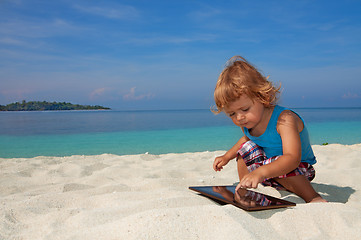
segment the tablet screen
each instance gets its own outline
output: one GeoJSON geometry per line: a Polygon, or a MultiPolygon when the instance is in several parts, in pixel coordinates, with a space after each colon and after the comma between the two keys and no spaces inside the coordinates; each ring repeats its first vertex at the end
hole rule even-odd
{"type": "Polygon", "coordinates": [[[238,207],[248,211],[270,209],[286,207],[294,206],[297,204],[281,199],[277,198],[264,194],[250,190],[246,189],[239,189],[236,193],[235,190],[236,186],[197,186],[189,187],[189,189],[193,190],[206,196],[210,198],[215,199],[224,203],[232,204],[238,207]]]}

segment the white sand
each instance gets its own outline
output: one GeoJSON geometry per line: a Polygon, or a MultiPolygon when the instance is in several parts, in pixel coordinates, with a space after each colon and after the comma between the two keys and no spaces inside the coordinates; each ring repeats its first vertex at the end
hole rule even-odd
{"type": "Polygon", "coordinates": [[[339,145],[313,146],[318,160],[313,186],[329,203],[306,204],[298,197],[287,192],[279,192],[273,189],[260,187],[258,191],[296,202],[297,206],[292,208],[251,212],[247,212],[230,205],[222,206],[187,189],[191,185],[209,185],[234,184],[237,180],[236,166],[234,160],[221,172],[216,173],[211,169],[214,157],[224,152],[209,152],[180,154],[119,156],[113,155],[57,157],[39,157],[28,159],[0,159],[0,239],[167,239],[359,239],[361,235],[361,144],[348,146],[339,145]]]}

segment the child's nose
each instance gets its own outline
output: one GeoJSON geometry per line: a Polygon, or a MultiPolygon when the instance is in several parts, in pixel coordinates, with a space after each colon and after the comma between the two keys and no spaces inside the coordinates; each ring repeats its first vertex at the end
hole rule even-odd
{"type": "Polygon", "coordinates": [[[243,114],[239,113],[237,115],[237,120],[243,120],[245,118],[243,114]]]}

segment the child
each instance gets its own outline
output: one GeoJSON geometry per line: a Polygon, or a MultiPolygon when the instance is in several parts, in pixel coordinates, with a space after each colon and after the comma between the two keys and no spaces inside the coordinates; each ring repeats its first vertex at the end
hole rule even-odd
{"type": "Polygon", "coordinates": [[[228,65],[219,76],[214,93],[215,102],[217,107],[216,113],[224,112],[232,119],[233,123],[242,129],[244,136],[228,151],[223,155],[216,158],[213,165],[214,171],[219,171],[232,159],[237,158],[237,166],[240,182],[236,189],[245,188],[257,188],[259,183],[279,189],[285,189],[294,193],[303,198],[305,202],[326,202],[314,189],[310,183],[316,174],[312,165],[317,163],[309,141],[307,129],[301,117],[296,113],[288,109],[276,105],[280,88],[277,88],[242,57],[236,56],[231,58],[228,65]]]}

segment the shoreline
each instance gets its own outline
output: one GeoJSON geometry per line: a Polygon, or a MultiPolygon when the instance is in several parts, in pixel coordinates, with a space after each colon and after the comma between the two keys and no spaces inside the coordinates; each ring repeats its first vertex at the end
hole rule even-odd
{"type": "Polygon", "coordinates": [[[361,163],[359,159],[361,148],[361,143],[352,145],[330,144],[325,146],[319,145],[312,145],[317,159],[315,166],[317,176],[312,182],[313,187],[330,203],[321,203],[305,204],[302,199],[291,193],[260,186],[256,191],[297,203],[296,207],[255,212],[247,212],[230,205],[220,205],[189,190],[188,186],[225,185],[237,184],[236,162],[232,161],[220,172],[213,172],[212,165],[214,158],[225,151],[208,151],[204,152],[154,155],[150,154],[125,155],[121,156],[109,154],[87,156],[77,155],[65,157],[45,157],[0,159],[0,239],[225,239],[237,239],[241,236],[246,239],[287,239],[291,236],[296,239],[355,239],[361,235],[361,192],[360,179],[361,163]]]}
{"type": "MultiPolygon", "coordinates": [[[[206,150],[206,151],[184,152],[173,152],[157,154],[149,153],[149,152],[133,154],[121,154],[123,155],[110,153],[94,154],[79,154],[59,156],[46,155],[42,155],[31,157],[1,157],[0,155],[0,160],[19,159],[23,159],[44,158],[63,158],[80,157],[82,158],[87,157],[91,157],[102,156],[106,155],[113,156],[124,157],[129,156],[127,157],[146,155],[161,156],[171,154],[195,154],[199,153],[220,152],[225,152],[228,150],[206,150]]],[[[350,144],[332,143],[326,143],[328,142],[321,144],[314,144],[313,143],[312,148],[316,147],[335,146],[360,146],[361,148],[361,143],[350,144]]],[[[317,160],[317,155],[316,158],[317,160]]]]}

